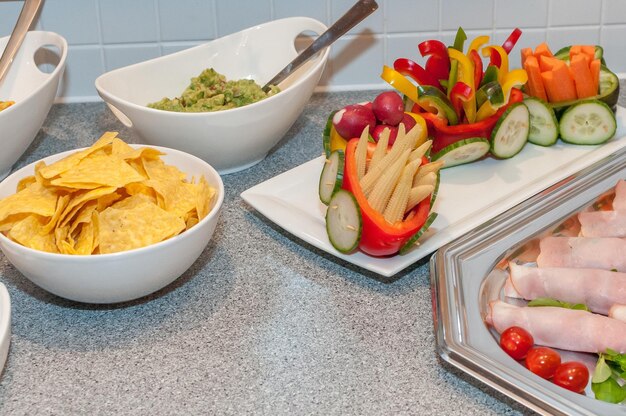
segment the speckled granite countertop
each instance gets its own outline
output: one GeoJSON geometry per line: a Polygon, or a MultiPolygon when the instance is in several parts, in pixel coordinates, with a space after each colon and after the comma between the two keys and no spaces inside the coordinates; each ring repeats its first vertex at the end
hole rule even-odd
{"type": "MultiPolygon", "coordinates": [[[[424,259],[387,282],[318,250],[284,232],[246,205],[238,195],[248,188],[320,155],[321,135],[328,110],[373,98],[374,92],[315,94],[300,118],[266,160],[245,171],[223,177],[227,194],[215,236],[194,266],[171,285],[153,295],[134,302],[110,306],[85,305],[58,298],[29,283],[0,253],[0,280],[9,288],[12,304],[12,336],[9,357],[0,381],[0,414],[272,414],[365,415],[369,414],[470,415],[529,414],[528,410],[442,361],[436,353],[432,314],[428,259],[424,259]]],[[[121,137],[132,143],[138,139],[118,122],[103,103],[54,105],[45,124],[17,167],[54,153],[90,145],[106,130],[120,131],[121,137]]]]}

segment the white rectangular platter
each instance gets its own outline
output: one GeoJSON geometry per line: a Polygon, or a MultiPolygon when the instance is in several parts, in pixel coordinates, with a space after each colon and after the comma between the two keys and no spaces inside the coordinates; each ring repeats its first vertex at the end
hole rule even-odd
{"type": "Polygon", "coordinates": [[[318,199],[318,181],[325,157],[320,157],[274,177],[243,192],[241,196],[249,205],[273,222],[300,239],[339,258],[375,273],[388,277],[393,276],[451,241],[543,190],[626,146],[626,108],[617,107],[617,130],[615,136],[603,145],[593,146],[581,146],[566,144],[560,141],[555,145],[547,148],[528,143],[519,154],[510,159],[500,160],[489,158],[469,164],[442,170],[439,191],[433,209],[438,215],[428,232],[422,236],[418,245],[406,254],[389,257],[372,257],[359,251],[349,254],[341,254],[333,248],[327,237],[324,220],[326,208],[318,199]]]}

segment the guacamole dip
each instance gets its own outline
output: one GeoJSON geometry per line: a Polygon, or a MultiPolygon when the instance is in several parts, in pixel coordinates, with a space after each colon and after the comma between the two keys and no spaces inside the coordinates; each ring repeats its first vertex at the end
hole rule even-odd
{"type": "Polygon", "coordinates": [[[265,93],[260,86],[252,80],[244,79],[233,81],[227,81],[225,76],[218,73],[212,68],[204,70],[200,75],[191,79],[191,83],[183,92],[181,96],[172,99],[164,98],[160,101],[148,104],[148,107],[162,110],[180,112],[209,112],[230,109],[247,105],[264,99],[279,92],[278,87],[272,85],[269,92],[265,93]]]}

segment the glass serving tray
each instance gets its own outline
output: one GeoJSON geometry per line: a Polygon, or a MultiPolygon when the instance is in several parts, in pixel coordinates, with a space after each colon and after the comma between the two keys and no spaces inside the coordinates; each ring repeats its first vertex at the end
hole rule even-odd
{"type": "MultiPolygon", "coordinates": [[[[569,230],[573,235],[577,234],[575,214],[612,192],[619,179],[626,179],[626,148],[620,150],[566,178],[439,249],[430,259],[431,281],[434,292],[434,320],[438,351],[443,359],[499,391],[509,396],[537,412],[552,415],[626,415],[626,406],[606,403],[595,399],[589,385],[584,394],[577,394],[561,388],[533,374],[522,365],[511,358],[499,347],[497,333],[484,324],[489,302],[498,298],[513,304],[515,300],[503,296],[503,287],[507,274],[505,270],[509,260],[525,263],[533,263],[538,253],[538,241],[542,236],[552,233],[558,226],[560,234],[569,230]]],[[[593,370],[597,355],[560,351],[563,361],[574,359],[583,362],[593,370]]]]}

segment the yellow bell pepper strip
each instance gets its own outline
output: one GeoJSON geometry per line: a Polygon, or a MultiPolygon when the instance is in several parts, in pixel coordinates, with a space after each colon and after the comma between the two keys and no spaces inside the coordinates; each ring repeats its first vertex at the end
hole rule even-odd
{"type": "Polygon", "coordinates": [[[508,101],[512,88],[516,87],[520,87],[528,82],[528,77],[527,72],[523,69],[514,69],[506,74],[503,81],[502,86],[503,94],[504,92],[505,101],[508,101]]]}
{"type": "Polygon", "coordinates": [[[424,118],[420,115],[416,113],[407,111],[405,113],[412,117],[416,122],[416,126],[419,126],[421,130],[418,136],[417,142],[415,146],[416,148],[421,145],[427,140],[428,136],[428,130],[426,122],[424,118]]]}
{"type": "Polygon", "coordinates": [[[392,68],[391,68],[383,64],[383,69],[381,74],[381,78],[392,86],[398,91],[406,96],[415,103],[418,103],[418,98],[417,87],[413,84],[405,77],[400,73],[392,68]]]}
{"type": "Polygon", "coordinates": [[[468,51],[468,55],[473,51],[477,51],[484,45],[488,42],[489,42],[489,36],[483,35],[484,36],[479,36],[472,40],[469,47],[468,51]]]}
{"type": "Polygon", "coordinates": [[[520,37],[522,33],[522,32],[519,28],[515,28],[509,36],[502,45],[502,47],[507,54],[510,54],[511,51],[517,42],[520,37]]]}
{"type": "Polygon", "coordinates": [[[425,65],[425,70],[432,75],[438,80],[447,80],[449,76],[450,66],[450,60],[448,54],[446,45],[442,42],[438,40],[428,40],[418,44],[419,53],[424,57],[429,57],[425,65]]]}
{"type": "Polygon", "coordinates": [[[399,58],[394,61],[394,69],[404,76],[408,76],[414,80],[418,85],[429,85],[442,89],[440,82],[435,76],[413,61],[405,58],[399,58]]]}
{"type": "MultiPolygon", "coordinates": [[[[461,81],[471,88],[473,94],[475,92],[474,77],[474,65],[466,55],[459,51],[453,48],[448,48],[448,53],[451,59],[457,61],[459,66],[459,75],[458,80],[461,81]]],[[[467,119],[469,123],[473,123],[476,119],[476,105],[475,100],[463,101],[463,108],[467,119]]]]}
{"type": "Polygon", "coordinates": [[[505,50],[501,46],[495,45],[490,45],[482,49],[483,56],[491,58],[491,64],[496,66],[499,68],[498,75],[498,79],[502,85],[504,78],[509,71],[509,62],[508,55],[505,50]]]}

